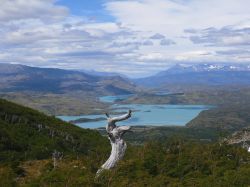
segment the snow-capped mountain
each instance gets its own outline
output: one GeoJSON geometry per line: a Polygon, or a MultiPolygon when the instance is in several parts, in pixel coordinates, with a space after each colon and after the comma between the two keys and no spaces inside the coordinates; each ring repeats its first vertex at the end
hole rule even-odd
{"type": "Polygon", "coordinates": [[[148,77],[135,80],[136,83],[145,86],[152,86],[173,85],[188,85],[192,84],[201,85],[250,85],[250,64],[211,64],[205,63],[203,64],[177,64],[166,70],[158,73],[155,75],[148,77]]]}
{"type": "Polygon", "coordinates": [[[171,67],[165,71],[158,73],[161,74],[164,72],[171,72],[175,73],[180,72],[178,73],[187,72],[196,72],[213,71],[250,71],[250,64],[211,64],[206,63],[202,64],[191,64],[193,65],[185,64],[177,64],[171,67]]]}

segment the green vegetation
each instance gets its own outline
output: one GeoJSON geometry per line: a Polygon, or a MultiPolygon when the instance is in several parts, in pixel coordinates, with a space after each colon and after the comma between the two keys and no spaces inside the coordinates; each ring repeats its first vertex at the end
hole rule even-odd
{"type": "MultiPolygon", "coordinates": [[[[108,157],[110,152],[110,146],[107,138],[102,136],[97,130],[82,129],[69,123],[66,123],[54,117],[49,117],[44,114],[29,108],[18,105],[2,99],[0,99],[0,186],[23,186],[27,187],[34,186],[54,186],[52,187],[70,186],[74,187],[81,186],[119,186],[124,187],[157,186],[198,186],[202,187],[219,186],[239,186],[246,187],[250,185],[250,154],[244,149],[236,145],[231,145],[219,144],[218,140],[227,135],[227,131],[219,131],[215,128],[171,127],[133,127],[133,133],[126,134],[125,139],[128,143],[128,149],[123,160],[113,169],[109,171],[105,171],[99,178],[95,178],[95,173],[108,157]],[[51,154],[56,150],[64,156],[56,159],[56,166],[51,154]]],[[[249,113],[240,112],[244,116],[249,113]]],[[[104,135],[104,131],[100,130],[104,135]]]]}
{"type": "MultiPolygon", "coordinates": [[[[178,138],[184,138],[188,140],[198,141],[207,143],[220,141],[220,139],[229,135],[231,131],[222,131],[212,128],[195,128],[191,127],[165,126],[133,126],[131,130],[131,132],[125,134],[125,139],[130,143],[134,145],[141,145],[145,142],[152,141],[164,141],[172,139],[173,137],[178,138]]],[[[101,128],[97,129],[99,130],[101,134],[105,135],[106,131],[105,128],[101,128]]]]}
{"type": "Polygon", "coordinates": [[[250,183],[249,175],[250,171],[249,159],[249,155],[246,151],[236,147],[214,144],[204,144],[192,142],[188,142],[184,140],[177,139],[172,141],[147,143],[142,147],[135,149],[129,150],[125,159],[118,167],[111,171],[106,173],[105,177],[101,178],[101,182],[107,185],[114,186],[204,186],[248,186],[250,183]],[[110,179],[111,176],[114,180],[110,179]]]}
{"type": "MultiPolygon", "coordinates": [[[[20,177],[16,182],[21,186],[70,186],[74,187],[81,186],[119,186],[123,187],[160,186],[198,186],[202,187],[207,186],[229,186],[227,187],[250,186],[250,181],[249,177],[250,171],[250,157],[246,150],[239,147],[215,144],[207,144],[196,142],[192,142],[181,139],[174,139],[166,141],[145,143],[143,146],[133,146],[129,145],[125,158],[119,163],[117,167],[109,171],[104,172],[99,178],[95,179],[95,173],[99,163],[100,154],[90,157],[86,157],[82,156],[77,159],[67,158],[58,161],[58,166],[54,169],[51,160],[29,161],[22,163],[21,168],[25,170],[26,176],[20,177]]],[[[8,176],[5,172],[5,181],[10,184],[11,180],[7,180],[7,176],[10,179],[13,175],[9,170],[8,176]]]]}
{"type": "Polygon", "coordinates": [[[231,130],[229,131],[241,130],[242,128],[249,127],[250,125],[250,117],[249,119],[250,113],[250,105],[246,104],[242,105],[230,105],[212,109],[207,111],[203,111],[194,119],[190,121],[187,125],[189,127],[203,127],[220,129],[231,130]]]}
{"type": "Polygon", "coordinates": [[[84,129],[62,121],[56,118],[47,116],[34,110],[11,103],[5,100],[0,100],[0,123],[1,129],[0,133],[1,139],[0,147],[1,151],[0,156],[1,160],[24,159],[38,158],[42,159],[50,157],[52,152],[56,149],[65,153],[66,154],[87,154],[91,152],[100,150],[108,141],[100,135],[97,131],[84,129]]]}
{"type": "MultiPolygon", "coordinates": [[[[47,116],[32,109],[28,108],[0,99],[0,171],[1,175],[0,180],[1,182],[10,179],[10,183],[5,184],[11,184],[16,179],[26,175],[25,169],[21,167],[22,163],[31,160],[39,160],[50,159],[55,150],[59,152],[66,158],[91,157],[94,155],[103,155],[103,157],[109,153],[109,145],[108,140],[100,135],[97,131],[85,129],[82,129],[69,123],[66,123],[56,118],[47,116]]],[[[102,160],[102,157],[98,158],[102,160]]],[[[1,187],[6,185],[0,185],[1,187]]]]}

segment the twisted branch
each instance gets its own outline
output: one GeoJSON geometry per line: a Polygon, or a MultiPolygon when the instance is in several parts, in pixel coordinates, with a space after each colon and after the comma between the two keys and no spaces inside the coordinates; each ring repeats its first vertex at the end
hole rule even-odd
{"type": "Polygon", "coordinates": [[[111,152],[110,156],[108,159],[101,167],[97,172],[97,176],[99,176],[102,171],[106,169],[108,169],[107,170],[112,168],[116,165],[118,161],[122,159],[125,153],[127,147],[126,143],[122,138],[125,133],[129,131],[131,127],[129,126],[116,126],[116,122],[122,121],[127,119],[131,117],[131,115],[132,111],[130,109],[126,114],[116,117],[110,117],[110,115],[106,113],[108,123],[106,127],[107,134],[108,134],[112,149],[111,152]]]}

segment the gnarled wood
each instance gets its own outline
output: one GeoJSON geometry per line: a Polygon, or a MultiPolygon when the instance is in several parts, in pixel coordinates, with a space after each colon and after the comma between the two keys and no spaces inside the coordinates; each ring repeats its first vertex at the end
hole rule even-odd
{"type": "Polygon", "coordinates": [[[111,145],[112,148],[110,156],[108,159],[101,167],[97,172],[97,176],[104,170],[113,168],[117,163],[118,161],[122,159],[125,153],[127,147],[126,143],[122,138],[125,133],[130,130],[131,127],[129,126],[116,126],[116,122],[125,120],[131,117],[131,110],[129,110],[128,113],[121,116],[115,117],[111,117],[107,114],[106,113],[108,123],[106,127],[106,129],[111,145]]]}

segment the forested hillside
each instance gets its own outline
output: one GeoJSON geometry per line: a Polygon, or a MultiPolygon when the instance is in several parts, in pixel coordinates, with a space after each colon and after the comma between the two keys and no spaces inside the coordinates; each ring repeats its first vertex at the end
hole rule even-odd
{"type": "MultiPolygon", "coordinates": [[[[92,130],[82,129],[71,124],[63,122],[53,117],[49,117],[34,110],[0,99],[0,186],[70,186],[74,187],[79,186],[158,186],[246,186],[250,185],[249,172],[250,174],[250,156],[245,149],[238,146],[221,144],[201,141],[197,139],[190,140],[194,135],[182,137],[178,136],[178,130],[175,130],[174,136],[166,138],[164,136],[157,140],[152,140],[149,142],[145,137],[139,146],[128,144],[128,149],[123,160],[113,169],[104,173],[99,178],[95,178],[95,174],[98,168],[108,157],[110,149],[107,137],[103,137],[96,131],[92,130]],[[60,158],[56,158],[56,165],[51,157],[55,150],[61,154],[60,158]]],[[[191,132],[188,130],[180,130],[180,135],[191,132]]],[[[132,140],[133,132],[127,137],[127,141],[132,140]]],[[[136,132],[133,136],[139,136],[136,132]]],[[[213,132],[206,131],[205,134],[213,132]]]]}
{"type": "MultiPolygon", "coordinates": [[[[0,177],[0,181],[3,181],[3,174],[5,175],[9,172],[13,174],[13,180],[17,177],[26,176],[25,172],[21,167],[21,163],[32,160],[39,160],[50,159],[54,152],[58,152],[62,158],[69,158],[86,157],[94,155],[104,155],[108,153],[109,148],[107,139],[101,136],[98,132],[93,130],[83,129],[69,123],[66,123],[56,118],[47,116],[32,109],[15,104],[2,99],[0,99],[0,177]]],[[[0,186],[6,186],[4,184],[0,182],[0,186]]]]}
{"type": "Polygon", "coordinates": [[[106,139],[100,136],[98,132],[93,130],[83,129],[68,123],[66,123],[56,118],[47,116],[34,110],[0,99],[0,108],[1,142],[1,156],[2,160],[23,159],[41,159],[50,157],[52,152],[56,149],[66,154],[89,154],[90,152],[99,150],[107,143],[106,139]]]}

